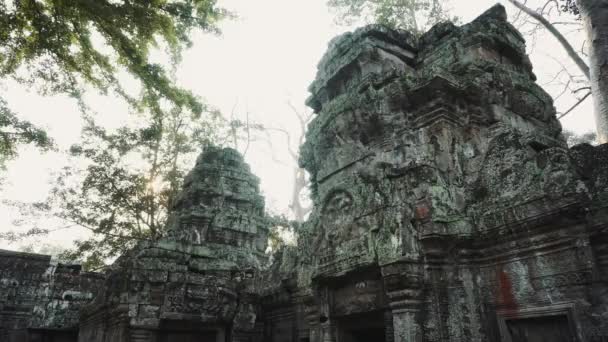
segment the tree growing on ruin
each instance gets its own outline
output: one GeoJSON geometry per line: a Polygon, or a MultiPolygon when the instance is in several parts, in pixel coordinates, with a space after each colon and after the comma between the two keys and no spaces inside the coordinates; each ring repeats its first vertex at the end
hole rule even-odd
{"type": "Polygon", "coordinates": [[[571,0],[565,0],[564,10],[579,14],[582,21],[583,21],[587,37],[589,53],[588,61],[589,67],[589,79],[593,96],[598,139],[600,143],[604,143],[608,142],[608,1],[604,0],[579,0],[575,3],[571,0]]]}
{"type": "Polygon", "coordinates": [[[44,235],[55,229],[48,224],[55,219],[65,223],[67,228],[83,227],[92,233],[90,238],[74,242],[76,247],[63,254],[67,259],[83,261],[86,269],[97,268],[142,240],[155,240],[162,236],[168,212],[182,184],[184,176],[193,165],[197,155],[208,144],[222,144],[227,135],[225,131],[227,126],[219,112],[212,112],[204,117],[194,114],[185,115],[176,110],[161,116],[142,116],[136,125],[126,126],[114,131],[107,130],[88,118],[79,144],[70,148],[71,162],[57,177],[50,196],[45,202],[31,205],[17,204],[23,211],[24,225],[30,227],[27,231],[4,238],[15,240],[30,236],[44,235]]]}
{"type": "MultiPolygon", "coordinates": [[[[159,113],[168,106],[199,114],[205,110],[202,101],[189,91],[174,85],[166,66],[151,61],[150,54],[152,50],[165,49],[173,63],[179,62],[183,50],[192,44],[190,37],[194,29],[217,33],[217,22],[230,14],[218,7],[215,0],[162,0],[158,1],[140,0],[0,0],[0,79],[11,79],[28,86],[45,95],[65,94],[80,100],[87,87],[92,87],[106,94],[114,94],[129,102],[138,112],[145,109],[159,113]],[[140,91],[138,95],[130,94],[118,75],[126,72],[139,83],[140,91]]],[[[0,159],[14,156],[18,143],[34,143],[41,146],[48,146],[50,141],[43,131],[17,118],[7,107],[4,98],[0,111],[0,159]]]]}
{"type": "MultiPolygon", "coordinates": [[[[52,194],[46,203],[19,204],[32,228],[25,232],[0,237],[18,239],[23,236],[46,234],[55,228],[40,225],[46,220],[35,220],[41,217],[59,218],[69,226],[85,227],[93,232],[93,238],[78,243],[72,256],[86,259],[88,267],[94,267],[142,239],[152,239],[159,236],[166,212],[186,170],[204,142],[213,141],[218,123],[218,114],[195,95],[175,84],[171,74],[172,68],[180,61],[182,52],[192,44],[190,38],[194,30],[216,33],[218,21],[231,14],[218,6],[215,0],[164,0],[158,1],[136,0],[125,1],[93,0],[0,0],[0,80],[12,79],[45,95],[65,94],[75,98],[86,118],[83,141],[69,151],[75,162],[60,174],[52,194]],[[92,112],[82,98],[89,88],[121,98],[129,104],[138,124],[127,126],[111,132],[96,124],[92,112]],[[164,51],[170,63],[161,64],[152,61],[151,54],[164,51]],[[137,80],[135,89],[126,86],[137,80]]],[[[51,141],[45,132],[20,119],[10,109],[6,99],[0,102],[0,161],[15,156],[19,143],[32,143],[44,147],[51,146],[51,141]]]]}
{"type": "Polygon", "coordinates": [[[337,22],[343,24],[351,24],[360,20],[370,23],[378,23],[389,27],[406,30],[414,34],[419,35],[425,32],[436,23],[449,20],[458,21],[455,17],[450,16],[446,1],[440,0],[328,0],[328,6],[336,11],[337,15],[337,22]]]}
{"type": "Polygon", "coordinates": [[[269,152],[276,163],[289,165],[292,169],[293,179],[291,194],[291,198],[289,202],[289,213],[285,212],[274,216],[285,216],[284,221],[294,220],[296,222],[303,222],[312,209],[308,197],[309,180],[305,170],[299,166],[299,147],[304,143],[307,126],[313,118],[313,112],[307,109],[299,109],[290,101],[286,102],[291,114],[297,121],[297,130],[290,130],[278,125],[267,125],[250,120],[250,114],[248,108],[242,113],[235,113],[239,102],[236,101],[231,112],[230,119],[227,123],[228,138],[226,142],[232,147],[245,156],[251,144],[258,142],[265,144],[269,148],[269,152]],[[285,149],[288,156],[288,161],[276,157],[274,153],[276,149],[285,149]],[[279,146],[273,143],[277,138],[285,142],[279,146]]]}
{"type": "Polygon", "coordinates": [[[276,127],[266,127],[267,132],[271,134],[276,132],[284,136],[286,143],[285,147],[290,157],[290,164],[293,165],[293,179],[290,203],[289,207],[293,221],[300,223],[304,222],[307,216],[312,211],[312,206],[309,202],[308,193],[310,181],[305,170],[299,166],[299,148],[304,143],[307,126],[313,118],[313,112],[306,110],[298,110],[289,100],[287,103],[292,113],[297,119],[299,131],[295,132],[289,132],[288,130],[276,127]]]}
{"type": "Polygon", "coordinates": [[[313,118],[313,112],[306,109],[298,109],[289,99],[286,103],[289,108],[290,113],[297,121],[297,130],[291,130],[276,124],[267,125],[251,120],[249,110],[246,106],[243,111],[236,110],[239,105],[237,98],[232,108],[229,119],[226,124],[224,143],[238,151],[245,157],[251,146],[260,143],[268,148],[268,153],[276,163],[289,166],[292,171],[293,180],[290,185],[291,189],[291,194],[287,210],[280,208],[267,207],[269,233],[268,240],[270,253],[274,253],[284,246],[294,243],[299,225],[305,221],[312,209],[308,192],[309,192],[310,181],[306,171],[299,166],[299,147],[304,143],[307,126],[313,118]],[[275,154],[279,149],[287,152],[288,160],[278,158],[275,154]],[[278,138],[282,144],[275,144],[278,138]]]}

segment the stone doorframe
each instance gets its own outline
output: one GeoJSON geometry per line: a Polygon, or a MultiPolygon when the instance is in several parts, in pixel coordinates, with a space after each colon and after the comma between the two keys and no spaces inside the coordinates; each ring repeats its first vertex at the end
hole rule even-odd
{"type": "Polygon", "coordinates": [[[522,319],[546,317],[557,316],[564,316],[567,318],[570,331],[574,339],[573,342],[580,342],[580,340],[574,313],[574,303],[569,302],[560,304],[538,307],[531,307],[514,310],[502,309],[497,310],[497,317],[501,342],[512,342],[512,340],[507,325],[507,321],[517,319],[522,319]]]}

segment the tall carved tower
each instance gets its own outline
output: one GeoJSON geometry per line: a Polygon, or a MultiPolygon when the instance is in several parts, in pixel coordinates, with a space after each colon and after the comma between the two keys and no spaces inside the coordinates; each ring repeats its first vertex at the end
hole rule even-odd
{"type": "Polygon", "coordinates": [[[607,335],[605,295],[607,287],[602,276],[606,226],[606,166],[588,170],[585,165],[606,158],[606,147],[581,147],[569,150],[564,142],[551,97],[537,85],[521,34],[507,22],[504,7],[497,5],[467,25],[439,24],[417,40],[407,33],[370,25],[334,39],[319,65],[308,102],[317,115],[309,127],[300,162],[311,174],[314,211],[300,233],[298,251],[286,251],[274,272],[284,285],[275,289],[274,306],[268,306],[275,329],[268,333],[272,341],[280,341],[291,328],[299,341],[328,342],[388,341],[530,341],[524,336],[535,336],[540,341],[588,341],[607,335]],[[287,300],[275,293],[290,293],[287,300]]]}

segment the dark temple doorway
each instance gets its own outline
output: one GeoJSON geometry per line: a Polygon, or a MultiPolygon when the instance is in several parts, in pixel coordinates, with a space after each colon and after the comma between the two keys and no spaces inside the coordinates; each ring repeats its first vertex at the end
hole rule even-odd
{"type": "Polygon", "coordinates": [[[57,330],[49,329],[29,329],[29,342],[78,342],[78,330],[65,330],[55,329],[57,330]]]}
{"type": "Polygon", "coordinates": [[[160,342],[217,342],[217,332],[194,332],[172,331],[165,331],[161,333],[160,342]]]}
{"type": "Polygon", "coordinates": [[[198,322],[186,321],[172,321],[169,320],[161,322],[161,328],[158,334],[157,342],[224,342],[225,338],[224,329],[217,326],[212,326],[198,322]]]}
{"type": "Polygon", "coordinates": [[[382,311],[351,315],[337,318],[338,334],[338,342],[382,342],[386,341],[386,336],[384,322],[384,315],[382,311]]]}
{"type": "Polygon", "coordinates": [[[563,315],[557,316],[550,316],[508,320],[506,323],[511,342],[571,342],[575,341],[572,334],[567,316],[563,315]]]}

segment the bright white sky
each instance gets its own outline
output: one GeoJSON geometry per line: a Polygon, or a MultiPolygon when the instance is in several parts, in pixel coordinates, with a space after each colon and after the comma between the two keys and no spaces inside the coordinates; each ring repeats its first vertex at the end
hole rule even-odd
{"type": "MultiPolygon", "coordinates": [[[[325,50],[330,39],[349,28],[334,26],[333,16],[326,7],[326,0],[224,0],[219,3],[239,14],[239,19],[222,23],[223,36],[197,35],[194,39],[194,47],[186,53],[177,75],[180,83],[206,99],[211,104],[228,114],[237,102],[237,113],[250,112],[252,120],[276,127],[280,126],[296,133],[299,125],[287,104],[288,100],[303,110],[308,86],[314,78],[317,64],[325,50]]],[[[1,90],[11,106],[21,117],[46,128],[61,148],[66,148],[79,140],[81,121],[76,105],[72,99],[61,97],[42,97],[10,82],[1,90]]],[[[49,187],[50,176],[65,164],[67,160],[57,153],[42,154],[34,148],[26,147],[21,150],[19,158],[9,163],[4,186],[0,193],[0,199],[32,201],[45,199],[49,187]]],[[[275,143],[277,156],[285,161],[285,165],[274,162],[265,148],[250,148],[246,157],[253,170],[261,179],[261,186],[266,196],[267,206],[279,211],[287,209],[292,181],[291,161],[283,147],[285,143],[279,135],[275,143]]],[[[551,80],[560,69],[558,60],[567,65],[571,64],[553,38],[542,34],[531,51],[532,62],[541,85],[551,80]]],[[[100,113],[106,126],[117,127],[126,119],[127,106],[111,97],[91,96],[89,104],[100,113]]],[[[593,131],[594,125],[590,99],[562,121],[563,126],[578,133],[593,131]]],[[[452,0],[454,13],[467,23],[497,2],[492,0],[452,0]]],[[[60,231],[42,239],[27,242],[56,244],[69,246],[74,239],[83,236],[84,232],[72,229],[60,231]]],[[[7,207],[0,205],[0,232],[16,229],[13,222],[17,215],[7,207]]],[[[568,108],[575,100],[568,93],[556,103],[558,110],[568,108]]],[[[18,245],[0,241],[0,248],[17,249],[18,245]]],[[[547,87],[552,95],[559,91],[559,87],[547,87]]],[[[515,13],[512,7],[506,4],[509,14],[515,13]]],[[[49,221],[49,226],[60,224],[49,221]]]]}

